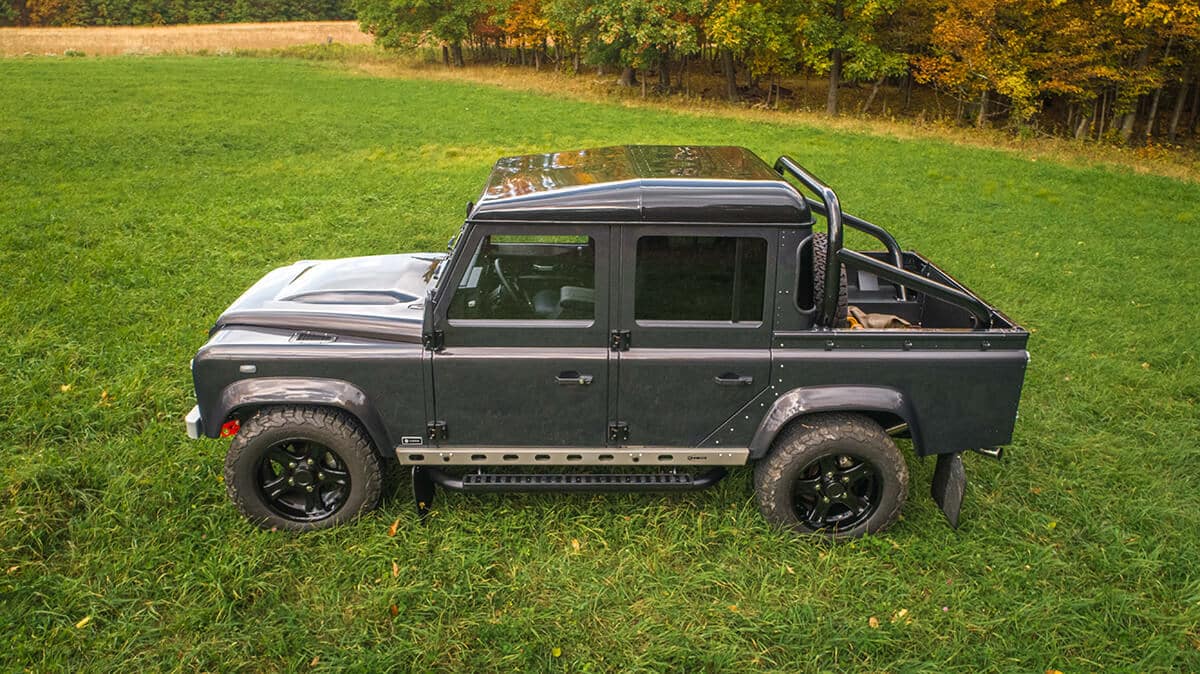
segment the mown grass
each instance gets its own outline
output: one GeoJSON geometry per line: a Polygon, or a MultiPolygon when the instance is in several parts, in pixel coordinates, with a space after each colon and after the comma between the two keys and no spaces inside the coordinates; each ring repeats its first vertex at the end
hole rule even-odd
{"type": "Polygon", "coordinates": [[[2,669],[495,670],[887,670],[891,671],[1192,670],[1200,668],[1200,392],[1195,315],[1200,186],[1169,179],[1027,161],[999,152],[774,123],[699,117],[552,98],[461,83],[369,78],[311,62],[229,58],[0,61],[0,661],[2,669]],[[769,157],[789,152],[840,190],[846,209],[882,223],[1034,331],[1022,415],[1004,464],[968,456],[969,491],[961,530],[950,531],[926,494],[933,464],[912,459],[914,489],[904,519],[888,534],[837,547],[806,543],[766,528],[752,503],[747,470],[737,472],[713,491],[679,497],[446,496],[428,526],[418,526],[401,479],[381,509],[351,526],[303,536],[257,531],[237,516],[220,481],[224,442],[184,439],[181,417],[192,404],[187,362],[218,312],[268,269],[302,258],[441,249],[499,154],[633,142],[741,143],[769,157]]]}

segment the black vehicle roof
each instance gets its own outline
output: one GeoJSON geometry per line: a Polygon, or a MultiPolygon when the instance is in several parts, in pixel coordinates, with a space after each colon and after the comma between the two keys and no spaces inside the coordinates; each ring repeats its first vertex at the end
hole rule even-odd
{"type": "Polygon", "coordinates": [[[497,160],[483,193],[469,219],[476,221],[581,222],[672,222],[738,224],[811,224],[811,212],[799,192],[755,154],[742,147],[704,146],[631,145],[507,157],[497,160]]]}

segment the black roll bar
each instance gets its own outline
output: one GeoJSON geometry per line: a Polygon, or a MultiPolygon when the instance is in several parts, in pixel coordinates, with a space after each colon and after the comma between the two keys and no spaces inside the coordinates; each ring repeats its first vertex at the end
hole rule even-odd
{"type": "Polygon", "coordinates": [[[977,320],[976,329],[989,329],[992,324],[992,310],[980,300],[968,294],[907,270],[884,263],[856,251],[844,248],[837,252],[836,258],[848,267],[872,271],[878,276],[894,283],[908,286],[921,291],[927,295],[942,300],[966,310],[977,320]]]}
{"type": "Polygon", "coordinates": [[[785,154],[778,158],[773,169],[781,175],[789,174],[818,196],[819,202],[802,196],[811,209],[826,217],[828,229],[824,292],[816,325],[827,328],[834,327],[840,288],[841,265],[870,271],[900,287],[901,299],[906,299],[904,288],[911,288],[964,309],[977,320],[976,329],[989,329],[992,324],[993,312],[985,303],[969,294],[904,269],[902,253],[896,240],[883,228],[841,211],[839,199],[833,190],[785,154]],[[870,257],[843,247],[843,223],[874,237],[884,244],[893,264],[886,264],[870,257]]]}
{"type": "MultiPolygon", "coordinates": [[[[847,226],[872,236],[883,244],[892,260],[892,264],[898,268],[904,269],[902,252],[897,241],[891,234],[881,227],[850,214],[843,212],[842,217],[843,224],[847,226]]],[[[812,210],[823,216],[827,216],[827,212],[822,203],[806,197],[805,200],[812,210]]],[[[905,286],[897,285],[898,297],[902,301],[908,299],[905,286]]]]}
{"type": "Polygon", "coordinates": [[[839,200],[835,192],[789,157],[781,155],[775,163],[775,171],[782,176],[785,171],[797,179],[807,188],[818,196],[823,206],[828,225],[826,266],[824,284],[824,291],[817,320],[819,326],[832,327],[835,323],[840,287],[841,262],[836,255],[843,248],[842,212],[839,200]]]}

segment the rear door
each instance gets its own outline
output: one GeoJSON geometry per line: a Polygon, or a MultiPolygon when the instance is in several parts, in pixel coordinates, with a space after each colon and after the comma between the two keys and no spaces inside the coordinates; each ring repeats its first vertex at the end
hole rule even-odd
{"type": "Polygon", "coordinates": [[[627,424],[628,445],[655,447],[689,447],[698,445],[769,385],[770,370],[771,302],[767,287],[773,287],[777,230],[740,226],[703,228],[660,226],[625,226],[620,236],[620,289],[614,329],[628,332],[627,350],[618,351],[617,421],[627,424]]]}
{"type": "Polygon", "coordinates": [[[453,295],[438,301],[434,323],[443,330],[444,348],[432,355],[436,418],[447,425],[443,446],[483,447],[510,446],[600,447],[605,446],[609,396],[608,285],[598,281],[608,275],[610,254],[608,225],[540,226],[536,225],[474,225],[463,250],[465,257],[447,280],[453,295]]]}

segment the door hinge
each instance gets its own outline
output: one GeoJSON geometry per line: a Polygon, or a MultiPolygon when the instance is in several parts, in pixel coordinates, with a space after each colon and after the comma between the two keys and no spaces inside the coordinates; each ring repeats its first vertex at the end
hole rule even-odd
{"type": "Polygon", "coordinates": [[[628,330],[613,330],[611,334],[610,350],[615,351],[628,351],[631,343],[631,332],[628,330]]]}
{"type": "Polygon", "coordinates": [[[624,442],[629,440],[629,428],[627,422],[610,422],[608,426],[608,441],[615,443],[624,442]]]}
{"type": "Polygon", "coordinates": [[[425,349],[432,351],[441,351],[444,347],[444,332],[441,330],[433,330],[422,335],[422,343],[425,349]]]}
{"type": "Polygon", "coordinates": [[[442,421],[432,421],[427,424],[427,437],[430,442],[444,441],[448,439],[448,428],[446,422],[442,421]]]}

